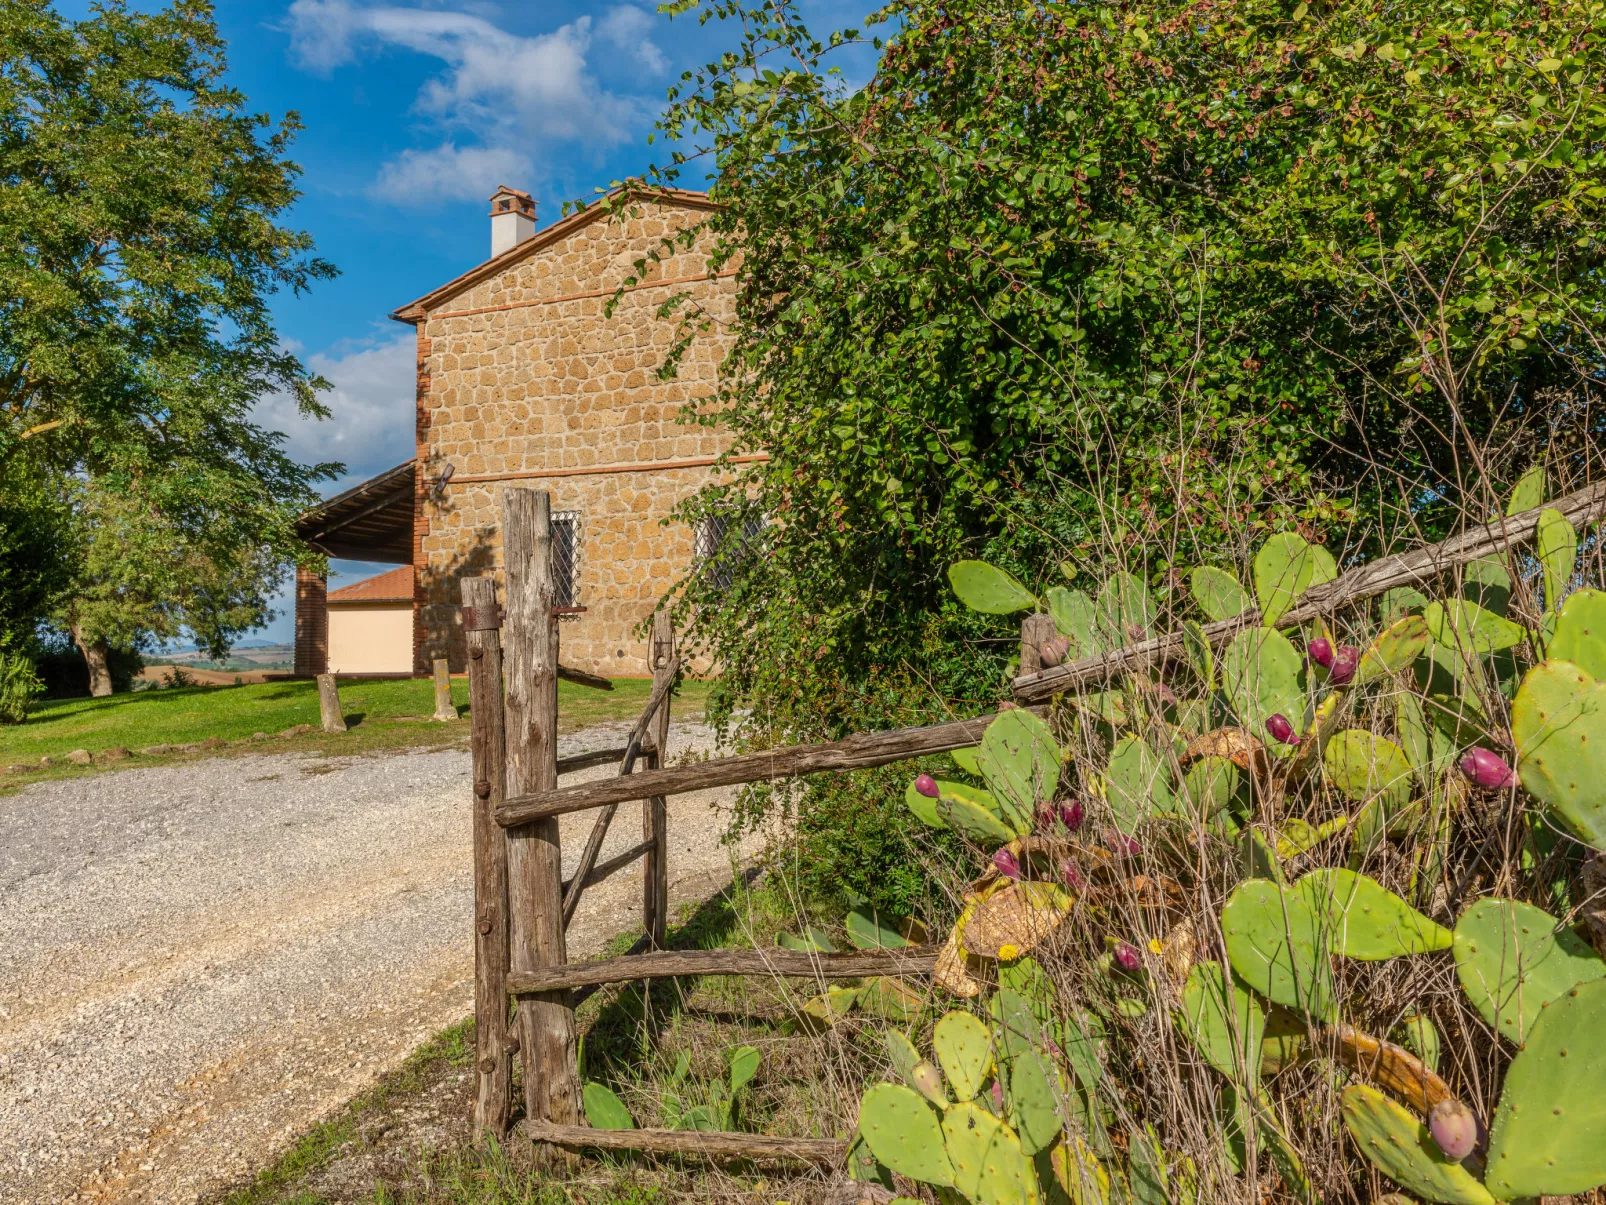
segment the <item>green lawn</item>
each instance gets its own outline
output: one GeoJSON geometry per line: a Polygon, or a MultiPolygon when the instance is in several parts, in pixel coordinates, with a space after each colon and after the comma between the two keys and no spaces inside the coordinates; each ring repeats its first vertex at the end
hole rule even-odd
{"type": "MultiPolygon", "coordinates": [[[[318,749],[330,755],[367,752],[406,746],[467,744],[469,724],[433,724],[433,684],[425,679],[351,680],[341,683],[340,692],[348,733],[326,734],[320,730],[316,684],[309,680],[148,690],[102,698],[43,701],[23,725],[0,725],[0,765],[38,765],[43,756],[58,760],[78,748],[95,755],[118,746],[134,752],[155,745],[186,745],[212,740],[247,743],[240,747],[254,751],[318,749]],[[306,723],[313,732],[282,739],[275,734],[306,723]],[[250,742],[258,732],[270,734],[267,742],[250,742]]],[[[614,691],[606,692],[559,682],[560,731],[566,732],[610,720],[628,720],[638,715],[650,695],[650,679],[618,679],[614,691]]],[[[684,718],[700,718],[708,683],[687,681],[678,696],[674,714],[684,718]]],[[[92,771],[92,767],[69,765],[7,773],[5,785],[92,771]]],[[[453,701],[466,721],[469,712],[467,679],[452,680],[453,701]]],[[[160,762],[179,755],[137,757],[109,764],[117,769],[160,762]]]]}

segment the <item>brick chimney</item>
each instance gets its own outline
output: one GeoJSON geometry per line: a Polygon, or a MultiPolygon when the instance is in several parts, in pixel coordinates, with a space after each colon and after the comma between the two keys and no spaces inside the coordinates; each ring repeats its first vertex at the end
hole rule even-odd
{"type": "Polygon", "coordinates": [[[531,237],[535,232],[536,205],[531,195],[502,184],[491,197],[491,257],[495,258],[531,237]]]}

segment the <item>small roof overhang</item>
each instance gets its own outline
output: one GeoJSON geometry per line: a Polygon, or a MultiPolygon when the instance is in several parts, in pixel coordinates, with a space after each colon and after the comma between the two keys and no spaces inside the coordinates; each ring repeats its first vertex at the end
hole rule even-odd
{"type": "Polygon", "coordinates": [[[409,565],[413,559],[414,499],[417,463],[411,459],[329,499],[304,513],[296,522],[297,534],[315,549],[335,558],[409,565]]]}

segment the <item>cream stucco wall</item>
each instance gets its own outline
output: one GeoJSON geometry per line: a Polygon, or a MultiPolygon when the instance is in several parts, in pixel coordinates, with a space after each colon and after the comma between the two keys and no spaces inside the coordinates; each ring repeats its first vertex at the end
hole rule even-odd
{"type": "Polygon", "coordinates": [[[413,608],[410,602],[384,603],[371,602],[351,605],[329,604],[328,609],[328,667],[331,674],[411,673],[413,667],[413,608]]]}

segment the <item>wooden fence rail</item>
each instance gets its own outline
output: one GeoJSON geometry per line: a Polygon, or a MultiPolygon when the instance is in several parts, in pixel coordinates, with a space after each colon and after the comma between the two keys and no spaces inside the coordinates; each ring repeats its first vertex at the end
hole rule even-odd
{"type": "MultiPolygon", "coordinates": [[[[573,1007],[600,985],[686,976],[763,974],[818,980],[932,973],[937,953],[935,946],[829,954],[781,949],[667,951],[666,797],[688,792],[814,773],[870,768],[978,744],[994,714],[665,768],[670,699],[678,668],[667,614],[655,616],[649,662],[655,674],[652,694],[625,747],[556,759],[557,679],[608,688],[610,681],[560,665],[551,558],[550,499],[543,492],[508,488],[503,495],[507,596],[505,617],[498,613],[490,577],[463,584],[473,706],[477,1060],[476,1129],[505,1133],[510,1118],[512,1053],[523,1055],[526,1136],[556,1146],[743,1159],[798,1159],[813,1163],[841,1163],[847,1144],[836,1140],[660,1130],[592,1130],[580,1125],[573,1007]],[[643,937],[629,956],[569,965],[564,930],[584,888],[644,857],[643,937]],[[572,879],[560,880],[559,815],[603,808],[572,879]],[[642,841],[612,858],[597,860],[615,807],[632,800],[644,800],[642,841]],[[608,763],[621,765],[615,778],[558,788],[557,773],[608,763]],[[633,773],[638,754],[648,767],[633,773]],[[515,1026],[506,1023],[513,1002],[515,1026]]],[[[1362,565],[1306,592],[1276,624],[1281,628],[1334,613],[1400,585],[1425,585],[1449,569],[1533,540],[1542,509],[1554,508],[1579,528],[1606,517],[1606,484],[1584,488],[1535,510],[1475,527],[1439,544],[1362,565]]],[[[1184,655],[1178,633],[1044,671],[1038,653],[1053,620],[1033,614],[1021,624],[1021,673],[1011,684],[1016,705],[1039,705],[1061,692],[1104,686],[1121,675],[1184,655]]],[[[1204,628],[1216,644],[1261,621],[1258,609],[1204,628]]]]}

